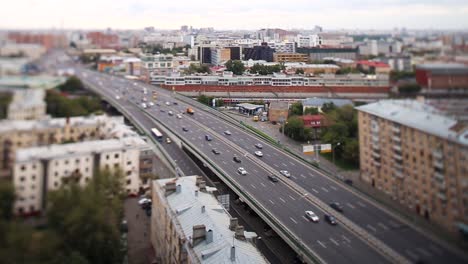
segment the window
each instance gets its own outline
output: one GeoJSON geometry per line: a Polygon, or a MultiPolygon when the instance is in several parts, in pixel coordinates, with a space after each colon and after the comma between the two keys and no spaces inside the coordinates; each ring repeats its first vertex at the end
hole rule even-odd
{"type": "Polygon", "coordinates": [[[23,182],[24,182],[25,178],[26,177],[20,177],[20,181],[23,182]]]}
{"type": "Polygon", "coordinates": [[[76,159],[75,161],[77,165],[78,164],[80,163],[80,159],[76,159]]]}
{"type": "Polygon", "coordinates": [[[114,168],[118,168],[119,167],[119,163],[115,163],[114,166],[114,168]]]}
{"type": "Polygon", "coordinates": [[[85,172],[88,172],[89,170],[90,169],[86,167],[85,170],[85,172]]]}
{"type": "Polygon", "coordinates": [[[34,190],[35,189],[35,185],[33,185],[35,184],[31,185],[31,189],[34,190]]]}
{"type": "Polygon", "coordinates": [[[108,160],[109,159],[109,155],[106,155],[106,159],[108,160]]]}
{"type": "Polygon", "coordinates": [[[132,184],[131,183],[131,180],[129,178],[126,183],[128,185],[132,184]]]}
{"type": "Polygon", "coordinates": [[[65,165],[68,165],[70,163],[68,162],[70,161],[66,160],[64,161],[65,165]]]}
{"type": "Polygon", "coordinates": [[[26,166],[24,165],[21,166],[21,171],[25,171],[26,170],[26,166]]]}
{"type": "Polygon", "coordinates": [[[56,182],[54,182],[54,187],[58,187],[58,183],[56,182]]]}
{"type": "Polygon", "coordinates": [[[115,160],[116,159],[119,158],[119,154],[118,153],[114,155],[115,160]]]}
{"type": "Polygon", "coordinates": [[[58,172],[56,172],[54,173],[55,177],[58,177],[58,172]]]}
{"type": "Polygon", "coordinates": [[[131,165],[133,163],[131,161],[127,161],[127,165],[131,165]]]}
{"type": "Polygon", "coordinates": [[[127,176],[130,176],[132,172],[131,171],[127,171],[126,175],[127,173],[127,176]]]}
{"type": "Polygon", "coordinates": [[[36,164],[33,164],[32,168],[35,169],[36,169],[36,164]]]}
{"type": "Polygon", "coordinates": [[[32,175],[31,179],[32,177],[32,180],[34,180],[36,179],[36,175],[32,175]]]}

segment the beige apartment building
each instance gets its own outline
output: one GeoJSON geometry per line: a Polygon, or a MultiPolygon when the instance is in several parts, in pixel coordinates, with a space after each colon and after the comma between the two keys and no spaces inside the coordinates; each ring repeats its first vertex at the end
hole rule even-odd
{"type": "Polygon", "coordinates": [[[273,58],[274,58],[274,62],[286,63],[287,62],[300,62],[307,63],[309,58],[307,54],[299,53],[274,53],[273,58]]]}
{"type": "Polygon", "coordinates": [[[446,115],[430,105],[414,100],[386,100],[358,107],[361,179],[387,195],[400,204],[407,207],[415,213],[454,232],[468,222],[468,128],[467,124],[446,115]]]}
{"type": "Polygon", "coordinates": [[[17,198],[14,205],[14,213],[20,215],[26,215],[40,212],[46,208],[47,192],[59,189],[64,183],[75,181],[81,185],[87,184],[97,170],[108,170],[112,172],[119,170],[124,174],[123,185],[128,194],[137,194],[141,185],[139,174],[140,152],[147,148],[147,144],[138,136],[116,139],[100,140],[66,144],[59,144],[46,146],[17,149],[13,171],[13,183],[17,198]]]}
{"type": "Polygon", "coordinates": [[[207,187],[201,177],[190,176],[179,178],[152,181],[152,194],[151,241],[155,257],[152,263],[211,263],[215,264],[224,263],[268,263],[264,257],[255,246],[258,234],[244,231],[244,227],[239,225],[236,218],[231,218],[227,211],[211,193],[215,188],[207,187]]]}
{"type": "Polygon", "coordinates": [[[129,133],[130,130],[125,126],[123,117],[109,117],[105,115],[96,116],[63,118],[47,118],[39,120],[6,120],[0,121],[0,177],[7,177],[12,175],[12,167],[14,163],[16,149],[37,146],[51,145],[55,143],[74,142],[107,138],[119,137],[123,133],[129,133]]]}

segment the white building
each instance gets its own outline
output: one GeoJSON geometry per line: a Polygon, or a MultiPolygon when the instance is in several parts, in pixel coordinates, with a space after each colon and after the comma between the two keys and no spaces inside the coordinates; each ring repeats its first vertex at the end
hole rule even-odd
{"type": "Polygon", "coordinates": [[[322,41],[321,37],[319,35],[315,34],[311,35],[305,35],[307,36],[302,35],[298,35],[296,38],[297,46],[300,47],[316,47],[321,45],[322,41]]]}
{"type": "Polygon", "coordinates": [[[35,120],[40,119],[46,116],[46,104],[44,100],[45,95],[45,91],[41,89],[27,89],[23,90],[15,90],[13,96],[13,101],[9,104],[7,112],[7,119],[14,120],[35,120]]]}
{"type": "Polygon", "coordinates": [[[363,44],[359,45],[359,54],[362,55],[372,55],[376,56],[380,54],[388,55],[391,54],[398,54],[402,52],[402,43],[398,41],[386,41],[368,40],[363,44]]]}
{"type": "Polygon", "coordinates": [[[124,180],[123,184],[128,194],[136,194],[141,183],[139,176],[139,152],[146,148],[146,144],[140,137],[125,137],[127,138],[91,141],[76,143],[26,148],[17,150],[15,162],[13,169],[13,184],[15,188],[17,198],[14,205],[14,213],[19,214],[30,214],[46,209],[47,192],[57,190],[63,183],[74,181],[81,185],[85,184],[92,178],[95,171],[106,169],[113,171],[120,169],[123,173],[124,180]]]}
{"type": "Polygon", "coordinates": [[[255,246],[258,234],[244,231],[244,227],[239,225],[236,218],[232,218],[226,210],[211,193],[215,188],[206,187],[201,177],[191,176],[173,179],[158,180],[153,182],[152,191],[151,241],[155,251],[156,263],[211,263],[215,264],[222,263],[268,263],[264,257],[255,246]]]}
{"type": "Polygon", "coordinates": [[[275,49],[275,52],[280,53],[295,53],[295,42],[268,42],[268,46],[273,49],[275,49]]]}
{"type": "Polygon", "coordinates": [[[171,73],[173,68],[173,55],[171,54],[141,54],[140,57],[142,62],[142,66],[146,71],[152,75],[167,75],[171,73]]]}

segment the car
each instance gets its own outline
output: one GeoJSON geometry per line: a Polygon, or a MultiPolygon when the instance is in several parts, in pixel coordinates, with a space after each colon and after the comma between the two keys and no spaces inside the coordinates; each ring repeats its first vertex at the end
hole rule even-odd
{"type": "Polygon", "coordinates": [[[143,102],[146,102],[147,100],[146,96],[145,98],[144,96],[142,99],[143,102]]]}
{"type": "Polygon", "coordinates": [[[255,147],[258,149],[262,149],[263,148],[262,144],[258,143],[254,145],[256,146],[255,147]]]}
{"type": "Polygon", "coordinates": [[[185,127],[184,127],[181,129],[185,132],[188,132],[188,129],[185,127]]]}
{"type": "Polygon", "coordinates": [[[165,110],[164,109],[160,109],[161,112],[165,112],[165,110]]]}
{"type": "Polygon", "coordinates": [[[338,202],[334,202],[329,204],[330,206],[331,207],[337,211],[339,212],[343,212],[343,206],[341,206],[338,202]]]}
{"type": "Polygon", "coordinates": [[[174,112],[170,111],[169,110],[168,115],[172,116],[174,114],[172,113],[174,112]]]}
{"type": "Polygon", "coordinates": [[[182,115],[180,114],[178,114],[176,115],[178,119],[181,119],[182,117],[182,115]]]}
{"type": "Polygon", "coordinates": [[[291,176],[291,174],[286,170],[280,170],[280,173],[284,176],[288,178],[292,177],[291,176]]]}
{"type": "Polygon", "coordinates": [[[220,153],[217,149],[212,149],[212,152],[217,155],[221,154],[220,153]]]}
{"type": "Polygon", "coordinates": [[[144,103],[143,103],[140,105],[144,108],[147,108],[147,105],[144,103]]]}
{"type": "Polygon", "coordinates": [[[177,102],[173,102],[174,105],[178,105],[178,103],[177,102]]]}
{"type": "Polygon", "coordinates": [[[166,105],[169,106],[171,105],[170,102],[166,102],[166,105]]]}
{"type": "Polygon", "coordinates": [[[255,151],[255,155],[259,157],[262,157],[263,155],[264,154],[260,151],[255,151]]]}
{"type": "Polygon", "coordinates": [[[140,205],[142,205],[146,203],[151,203],[152,202],[151,199],[145,198],[143,198],[139,200],[138,203],[140,205]]]}
{"type": "Polygon", "coordinates": [[[117,95],[116,97],[115,95],[116,100],[119,100],[120,98],[121,97],[117,95]]]}
{"type": "Polygon", "coordinates": [[[306,218],[307,218],[313,222],[317,222],[315,223],[319,222],[319,217],[312,211],[305,211],[305,214],[306,218]]]}
{"type": "Polygon", "coordinates": [[[327,222],[332,225],[337,225],[337,222],[335,217],[329,214],[325,214],[324,217],[326,221],[327,222]]]}
{"type": "Polygon", "coordinates": [[[212,137],[209,135],[205,135],[206,142],[207,141],[212,141],[212,137]]]}
{"type": "Polygon", "coordinates": [[[223,134],[228,135],[232,135],[232,133],[228,130],[227,130],[223,132],[225,133],[223,134]]]}
{"type": "Polygon", "coordinates": [[[160,106],[160,104],[158,103],[155,104],[158,106],[160,106]]]}
{"type": "Polygon", "coordinates": [[[240,173],[242,175],[246,175],[247,173],[247,172],[243,167],[239,167],[238,169],[238,173],[240,173]]]}
{"type": "Polygon", "coordinates": [[[166,143],[169,144],[172,142],[170,138],[168,136],[166,139],[166,143]]]}
{"type": "Polygon", "coordinates": [[[268,175],[268,179],[273,182],[278,182],[279,181],[277,177],[273,175],[268,175]]]}
{"type": "Polygon", "coordinates": [[[153,102],[149,102],[150,107],[151,106],[154,106],[154,103],[153,102]]]}
{"type": "Polygon", "coordinates": [[[353,181],[350,179],[345,179],[344,182],[349,185],[353,185],[353,181]]]}
{"type": "Polygon", "coordinates": [[[236,163],[241,163],[241,159],[237,156],[234,156],[233,159],[236,163]]]}

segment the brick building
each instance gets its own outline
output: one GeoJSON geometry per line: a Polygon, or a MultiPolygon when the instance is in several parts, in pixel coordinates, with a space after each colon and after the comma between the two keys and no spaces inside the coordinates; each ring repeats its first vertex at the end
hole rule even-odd
{"type": "Polygon", "coordinates": [[[422,92],[431,93],[436,93],[459,92],[468,93],[468,66],[461,64],[425,64],[416,66],[416,80],[418,84],[422,87],[422,92]]]}

